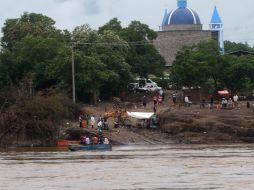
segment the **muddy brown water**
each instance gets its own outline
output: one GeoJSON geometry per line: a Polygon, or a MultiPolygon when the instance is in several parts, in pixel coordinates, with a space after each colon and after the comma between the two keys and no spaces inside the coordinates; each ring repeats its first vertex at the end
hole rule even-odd
{"type": "Polygon", "coordinates": [[[6,152],[0,152],[0,190],[57,190],[55,189],[64,190],[70,189],[81,190],[85,189],[89,190],[126,189],[217,189],[254,189],[254,146],[250,145],[218,145],[214,146],[202,145],[178,145],[156,146],[133,146],[124,146],[114,147],[112,152],[70,152],[65,149],[26,149],[10,150],[6,152]]]}

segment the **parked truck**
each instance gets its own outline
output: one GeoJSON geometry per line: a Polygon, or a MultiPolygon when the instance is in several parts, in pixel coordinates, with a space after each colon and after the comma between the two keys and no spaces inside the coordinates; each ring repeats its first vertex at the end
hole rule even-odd
{"type": "Polygon", "coordinates": [[[136,78],[134,82],[129,84],[128,88],[130,92],[153,92],[160,91],[162,88],[158,86],[156,82],[152,81],[151,79],[141,78],[136,78]]]}

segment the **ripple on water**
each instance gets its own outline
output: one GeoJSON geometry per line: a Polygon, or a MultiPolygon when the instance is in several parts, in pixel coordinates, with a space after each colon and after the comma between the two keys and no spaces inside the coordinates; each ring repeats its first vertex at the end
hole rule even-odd
{"type": "Polygon", "coordinates": [[[225,146],[219,145],[214,146],[200,145],[190,145],[186,146],[172,145],[167,146],[134,146],[114,147],[112,152],[75,152],[51,150],[47,151],[44,148],[42,151],[34,149],[33,150],[4,152],[0,153],[0,163],[1,167],[0,174],[0,189],[8,190],[17,189],[21,190],[34,189],[59,189],[63,190],[68,189],[114,189],[196,189],[254,189],[253,177],[254,175],[254,146],[239,145],[235,146],[229,145],[225,146]]]}

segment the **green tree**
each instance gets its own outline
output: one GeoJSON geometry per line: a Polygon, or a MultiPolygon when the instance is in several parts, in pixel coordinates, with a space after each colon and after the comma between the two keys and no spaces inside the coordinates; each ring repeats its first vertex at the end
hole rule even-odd
{"type": "Polygon", "coordinates": [[[71,79],[71,74],[68,69],[70,69],[70,64],[71,60],[70,49],[63,43],[58,41],[57,39],[26,36],[20,41],[15,43],[14,46],[11,50],[7,49],[4,50],[1,58],[2,58],[0,66],[7,68],[6,70],[6,74],[10,79],[12,84],[18,84],[21,79],[28,73],[32,73],[33,77],[33,86],[38,89],[43,89],[58,84],[63,81],[67,84],[67,81],[71,79]]]}
{"type": "Polygon", "coordinates": [[[220,89],[227,88],[233,92],[242,91],[248,91],[253,89],[254,83],[254,56],[251,55],[238,57],[231,55],[220,55],[218,51],[218,47],[215,41],[205,41],[190,47],[186,47],[181,50],[177,53],[176,59],[173,64],[171,71],[171,77],[172,81],[178,85],[179,87],[183,86],[192,87],[205,87],[209,88],[211,92],[215,92],[220,89]]]}
{"type": "Polygon", "coordinates": [[[205,41],[190,47],[186,47],[181,50],[177,53],[176,58],[172,66],[171,73],[171,80],[179,86],[196,87],[205,87],[210,79],[216,88],[218,88],[218,79],[219,75],[218,70],[218,63],[219,53],[217,44],[213,41],[205,41]]]}
{"type": "Polygon", "coordinates": [[[78,88],[79,94],[82,94],[82,91],[92,94],[94,102],[100,94],[102,88],[109,92],[109,97],[113,93],[120,90],[119,89],[127,84],[131,77],[130,66],[125,62],[125,58],[127,54],[128,48],[128,44],[118,36],[114,33],[110,31],[106,31],[102,34],[97,33],[96,31],[92,30],[86,25],[78,27],[73,30],[73,39],[78,42],[75,48],[76,55],[79,59],[75,59],[76,63],[77,71],[78,88]]]}
{"type": "Polygon", "coordinates": [[[243,91],[250,91],[254,89],[254,56],[243,56],[239,57],[231,56],[231,64],[225,69],[226,71],[225,75],[226,77],[224,81],[226,86],[232,91],[234,92],[243,91]]]}
{"type": "Polygon", "coordinates": [[[121,22],[114,18],[99,29],[99,33],[103,33],[106,31],[112,31],[127,42],[129,43],[130,47],[128,51],[127,57],[126,59],[127,63],[131,66],[131,71],[137,75],[144,77],[147,77],[150,73],[162,77],[165,65],[165,61],[154,46],[153,47],[152,41],[157,38],[157,33],[149,28],[148,26],[138,21],[132,21],[128,27],[124,28],[121,27],[121,22]]]}
{"type": "Polygon", "coordinates": [[[104,26],[100,27],[99,28],[98,33],[102,34],[106,31],[112,31],[119,35],[121,34],[119,33],[121,33],[123,29],[121,25],[121,22],[116,18],[111,19],[108,23],[107,22],[104,26]]]}
{"type": "Polygon", "coordinates": [[[65,35],[59,30],[56,29],[54,25],[55,21],[52,19],[48,17],[41,14],[31,13],[25,13],[19,18],[6,20],[6,21],[3,28],[2,29],[3,35],[1,43],[4,48],[9,48],[13,47],[14,43],[21,41],[22,39],[28,35],[36,37],[43,37],[48,38],[46,37],[61,39],[63,40],[65,35]]]}
{"type": "Polygon", "coordinates": [[[157,33],[149,28],[148,26],[137,21],[133,21],[128,27],[123,30],[122,34],[122,38],[126,40],[130,43],[131,47],[129,52],[128,53],[127,61],[132,67],[132,72],[137,73],[139,76],[144,77],[148,77],[149,74],[153,74],[157,76],[162,76],[165,65],[165,61],[162,57],[158,52],[156,48],[151,44],[152,40],[156,39],[157,35],[157,33]]]}
{"type": "Polygon", "coordinates": [[[224,43],[225,47],[225,52],[228,53],[240,50],[254,52],[254,48],[249,45],[250,44],[244,43],[238,43],[229,41],[225,41],[224,43]]]}

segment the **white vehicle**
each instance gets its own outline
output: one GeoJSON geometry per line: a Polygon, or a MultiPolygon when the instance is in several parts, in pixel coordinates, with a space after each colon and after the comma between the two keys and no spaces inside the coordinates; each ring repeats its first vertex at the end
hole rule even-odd
{"type": "Polygon", "coordinates": [[[159,91],[163,88],[157,86],[157,84],[147,84],[143,87],[141,88],[137,88],[142,91],[146,91],[151,92],[159,91]]]}
{"type": "Polygon", "coordinates": [[[150,79],[141,78],[137,78],[135,81],[135,83],[131,83],[130,82],[129,87],[135,90],[132,91],[139,92],[153,92],[161,90],[162,88],[158,86],[156,82],[155,82],[150,79]]]}

